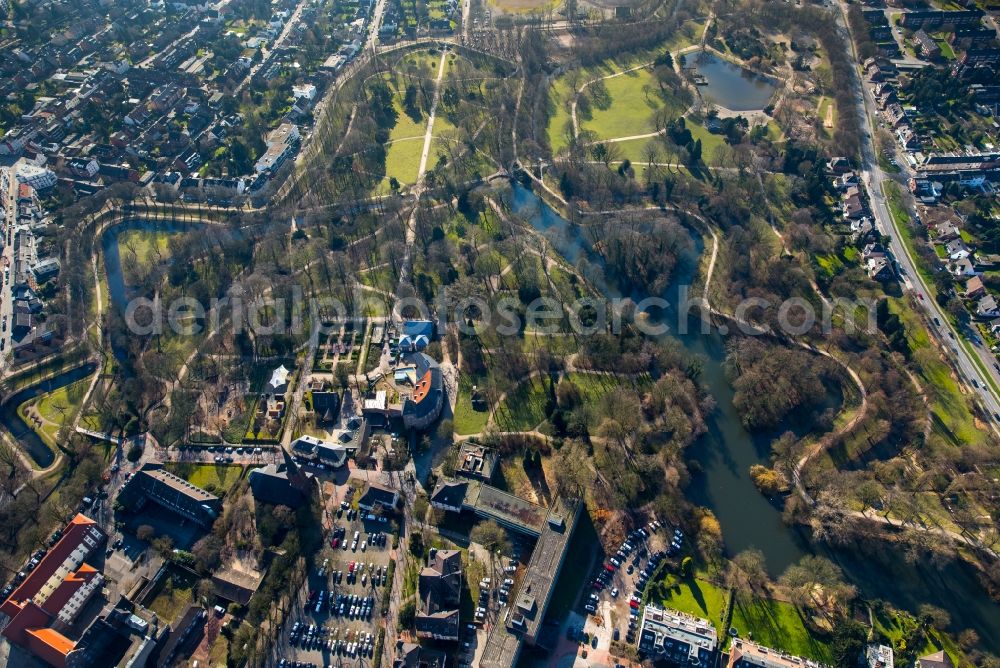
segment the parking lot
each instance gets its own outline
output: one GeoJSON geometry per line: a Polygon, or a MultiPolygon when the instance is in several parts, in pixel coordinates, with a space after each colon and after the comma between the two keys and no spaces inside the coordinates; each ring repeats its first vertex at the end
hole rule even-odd
{"type": "Polygon", "coordinates": [[[584,633],[595,648],[608,649],[612,640],[636,643],[643,593],[650,579],[662,562],[671,557],[677,556],[683,548],[685,538],[682,532],[657,522],[651,522],[644,527],[634,530],[613,555],[600,565],[590,582],[590,590],[584,595],[581,603],[587,616],[584,627],[569,630],[574,639],[584,639],[584,633]]]}
{"type": "Polygon", "coordinates": [[[479,665],[479,660],[489,634],[495,625],[504,623],[505,608],[514,603],[512,593],[516,591],[533,547],[533,541],[513,532],[507,532],[512,547],[509,554],[492,556],[484,549],[474,543],[470,548],[470,556],[479,566],[476,573],[467,572],[468,583],[473,593],[474,612],[472,620],[464,621],[459,642],[458,665],[462,667],[479,665]]]}
{"type": "Polygon", "coordinates": [[[309,574],[307,591],[303,593],[301,602],[291,614],[282,634],[280,656],[288,667],[297,663],[309,666],[348,665],[366,665],[373,656],[379,628],[383,626],[382,605],[384,592],[393,585],[389,569],[392,543],[391,524],[383,518],[367,519],[345,500],[333,516],[334,527],[325,537],[326,544],[317,557],[317,564],[309,574]]]}

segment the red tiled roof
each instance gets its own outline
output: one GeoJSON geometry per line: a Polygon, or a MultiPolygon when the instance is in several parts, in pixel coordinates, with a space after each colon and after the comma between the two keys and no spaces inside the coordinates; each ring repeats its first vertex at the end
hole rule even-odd
{"type": "Polygon", "coordinates": [[[40,606],[51,615],[57,615],[74,594],[97,574],[97,570],[87,564],[83,564],[76,572],[68,575],[40,606]]]}
{"type": "Polygon", "coordinates": [[[432,385],[431,378],[432,375],[429,369],[417,383],[413,395],[413,400],[418,403],[427,395],[432,385]]]}
{"type": "Polygon", "coordinates": [[[0,607],[1,611],[12,617],[18,612],[25,601],[35,596],[42,587],[64,562],[69,555],[83,543],[84,537],[91,527],[96,526],[96,522],[81,514],[77,514],[70,522],[59,541],[49,551],[35,568],[22,583],[0,607]]]}
{"type": "Polygon", "coordinates": [[[28,633],[64,656],[75,647],[75,643],[55,630],[50,628],[41,628],[43,629],[29,630],[28,633]]]}

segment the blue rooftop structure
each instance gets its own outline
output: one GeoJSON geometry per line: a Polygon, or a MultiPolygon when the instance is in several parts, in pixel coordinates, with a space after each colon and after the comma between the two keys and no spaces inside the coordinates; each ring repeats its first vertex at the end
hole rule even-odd
{"type": "Polygon", "coordinates": [[[401,327],[402,333],[399,343],[399,348],[404,352],[415,352],[424,350],[434,336],[434,323],[429,320],[409,320],[403,322],[401,327]]]}

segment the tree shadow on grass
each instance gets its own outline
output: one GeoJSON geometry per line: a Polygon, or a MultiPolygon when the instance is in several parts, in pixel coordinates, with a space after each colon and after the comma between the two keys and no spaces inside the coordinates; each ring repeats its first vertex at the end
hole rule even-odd
{"type": "Polygon", "coordinates": [[[707,617],[709,613],[706,600],[703,592],[697,580],[693,577],[683,581],[689,586],[692,596],[699,608],[707,617]]]}

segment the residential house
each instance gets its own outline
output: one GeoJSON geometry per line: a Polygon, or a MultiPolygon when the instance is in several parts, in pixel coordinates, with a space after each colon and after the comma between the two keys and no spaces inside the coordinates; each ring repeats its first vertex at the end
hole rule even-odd
{"type": "Polygon", "coordinates": [[[962,239],[958,238],[959,239],[953,239],[945,244],[945,252],[950,260],[958,260],[968,258],[971,254],[971,250],[967,247],[962,239]]]}
{"type": "Polygon", "coordinates": [[[292,90],[293,97],[296,99],[304,98],[306,100],[311,101],[315,99],[317,92],[317,87],[313,84],[308,83],[300,85],[293,85],[292,90]]]}
{"type": "Polygon", "coordinates": [[[852,234],[851,233],[852,242],[856,243],[861,240],[866,239],[875,229],[871,219],[864,217],[852,221],[850,226],[852,234]]]}
{"type": "Polygon", "coordinates": [[[976,275],[976,269],[974,264],[969,257],[965,257],[951,263],[950,270],[953,275],[957,277],[970,277],[976,275]]]}
{"type": "Polygon", "coordinates": [[[965,286],[965,297],[971,299],[976,299],[980,298],[986,294],[985,286],[980,276],[974,276],[967,280],[965,286]]]}
{"type": "Polygon", "coordinates": [[[935,40],[924,30],[920,28],[914,35],[914,40],[920,54],[924,57],[930,59],[935,59],[941,56],[941,49],[935,40]]]}
{"type": "Polygon", "coordinates": [[[954,664],[949,656],[943,649],[938,652],[920,657],[916,663],[916,668],[955,668],[954,664]]]}
{"type": "Polygon", "coordinates": [[[830,159],[827,164],[828,171],[837,174],[842,174],[852,170],[849,159],[845,157],[839,156],[830,159]]]}
{"type": "Polygon", "coordinates": [[[893,277],[892,268],[887,256],[883,253],[873,253],[865,260],[864,264],[866,272],[871,280],[882,281],[890,280],[893,277]]]}
{"type": "Polygon", "coordinates": [[[904,124],[907,120],[906,114],[900,104],[896,103],[890,103],[881,112],[882,117],[887,126],[895,130],[904,124]]]}
{"type": "Polygon", "coordinates": [[[368,482],[365,490],[358,500],[358,507],[371,512],[377,507],[381,507],[383,510],[392,511],[395,509],[399,497],[398,492],[390,487],[374,482],[368,482]]]}
{"type": "Polygon", "coordinates": [[[909,124],[902,124],[896,131],[897,141],[902,148],[907,151],[917,151],[922,149],[923,144],[919,137],[914,132],[909,124]]]}
{"type": "Polygon", "coordinates": [[[946,221],[935,226],[936,237],[938,241],[945,242],[960,238],[960,230],[952,221],[946,221]]]}
{"type": "Polygon", "coordinates": [[[255,166],[256,173],[274,173],[294,151],[298,144],[300,136],[298,127],[291,123],[283,123],[270,134],[265,141],[267,148],[264,153],[258,160],[255,166]]]}
{"type": "Polygon", "coordinates": [[[866,208],[861,196],[859,187],[849,187],[843,196],[842,209],[844,217],[848,219],[857,219],[863,217],[866,212],[866,208]]]}
{"type": "Polygon", "coordinates": [[[997,302],[995,297],[991,294],[987,295],[979,299],[976,305],[975,313],[977,317],[984,319],[991,319],[1000,317],[1000,306],[997,302]]]}

